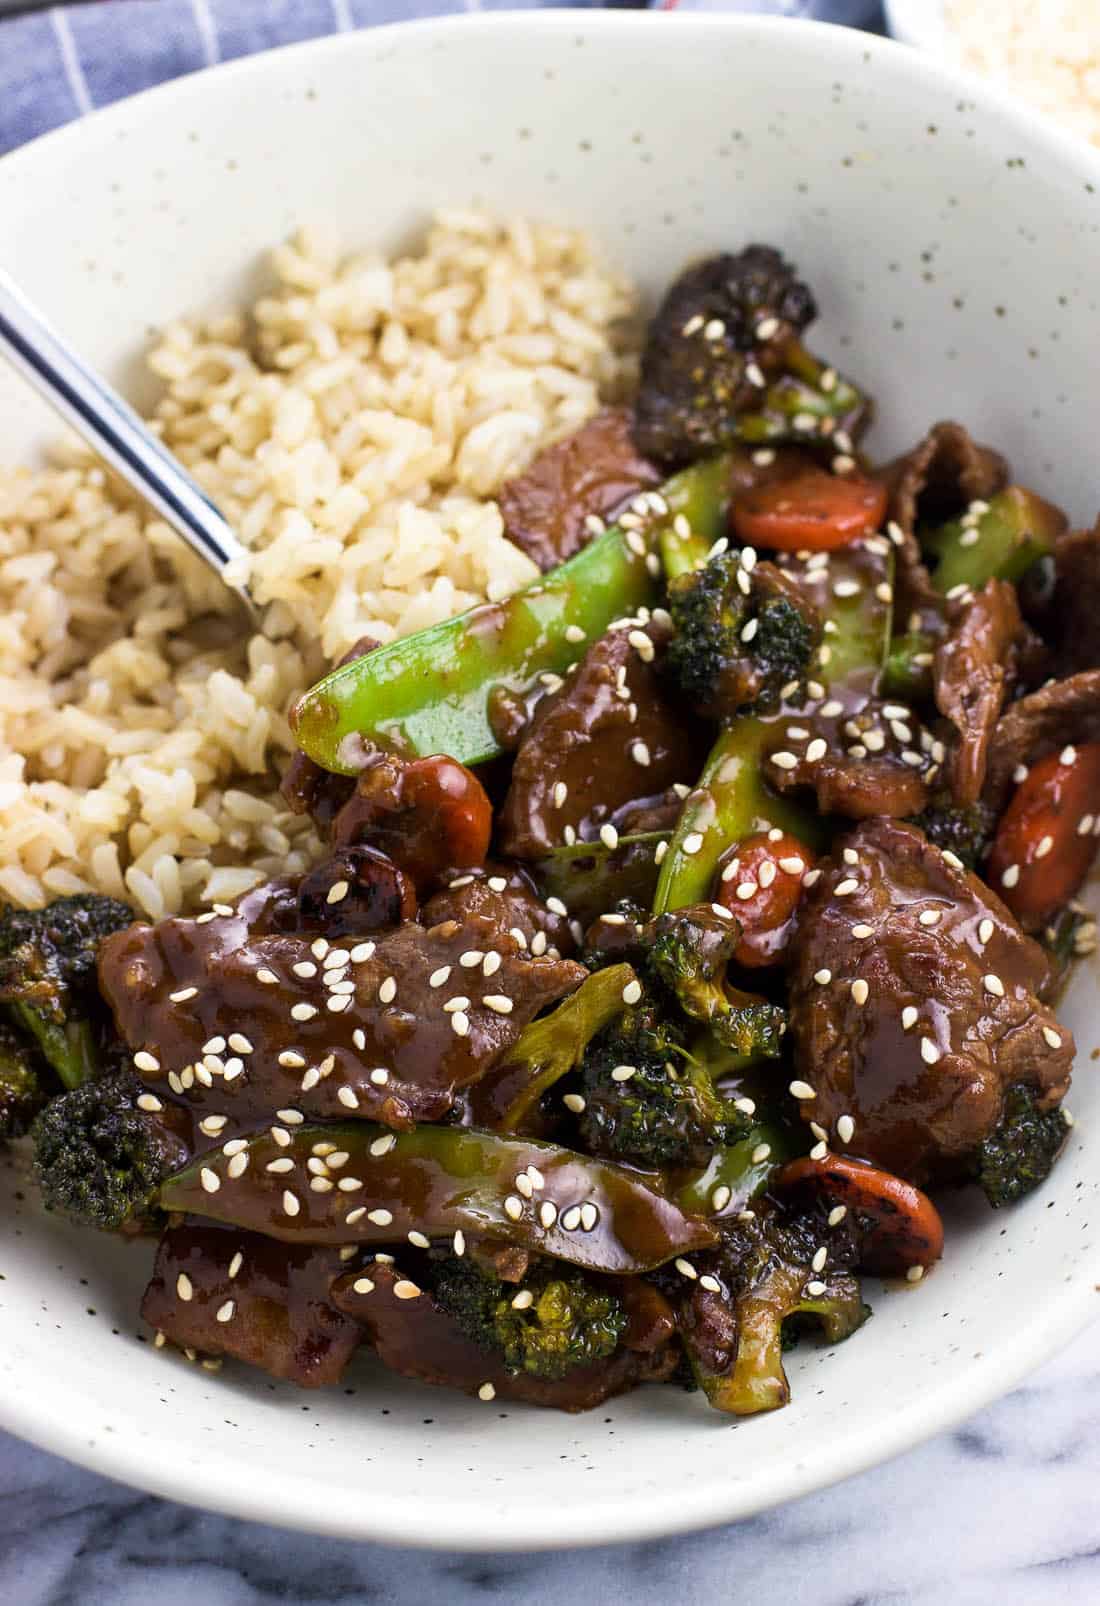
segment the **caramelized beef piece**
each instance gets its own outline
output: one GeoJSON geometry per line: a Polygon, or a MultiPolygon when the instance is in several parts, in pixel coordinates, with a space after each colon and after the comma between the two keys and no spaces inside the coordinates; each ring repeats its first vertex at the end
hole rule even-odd
{"type": "Polygon", "coordinates": [[[142,1317],[178,1346],[212,1356],[227,1355],[306,1388],[338,1383],[349,1360],[365,1336],[361,1325],[329,1300],[331,1285],[348,1268],[339,1248],[280,1243],[263,1236],[189,1217],[164,1232],[159,1246],[153,1274],[142,1301],[142,1317]]]}
{"type": "Polygon", "coordinates": [[[618,810],[666,791],[674,782],[692,782],[698,767],[698,747],[693,726],[667,697],[654,659],[667,640],[667,626],[652,623],[613,630],[592,645],[560,687],[540,700],[515,759],[512,783],[499,818],[503,851],[520,859],[541,859],[564,840],[567,826],[582,840],[593,839],[618,810]]]}
{"type": "Polygon", "coordinates": [[[382,852],[370,847],[342,848],[309,872],[297,888],[297,930],[318,932],[333,940],[353,935],[361,936],[397,925],[414,917],[417,909],[416,891],[410,878],[382,852]]]}
{"type": "Polygon", "coordinates": [[[503,484],[497,494],[507,536],[545,572],[576,554],[592,538],[585,521],[592,516],[607,520],[638,493],[657,486],[663,477],[661,471],[638,452],[631,434],[632,416],[628,408],[606,408],[587,421],[580,429],[538,453],[526,470],[503,484]]]}
{"type": "Polygon", "coordinates": [[[625,1342],[605,1361],[575,1369],[559,1381],[509,1373],[496,1356],[470,1341],[424,1290],[412,1297],[398,1298],[394,1288],[408,1281],[394,1265],[376,1262],[362,1271],[345,1276],[333,1287],[333,1302],[366,1327],[380,1360],[391,1370],[420,1381],[452,1387],[473,1395],[490,1385],[497,1399],[513,1399],[572,1412],[584,1411],[643,1382],[666,1380],[678,1362],[678,1348],[669,1341],[653,1349],[629,1349],[625,1342]]]}
{"type": "Polygon", "coordinates": [[[738,254],[721,253],[689,266],[671,285],[651,321],[642,360],[634,436],[643,451],[661,461],[681,462],[704,456],[737,438],[737,414],[761,406],[760,376],[768,383],[781,372],[786,348],[817,315],[812,291],[773,247],[752,244],[738,254]],[[757,331],[771,324],[773,330],[764,339],[757,331]]]}
{"type": "Polygon", "coordinates": [[[451,918],[463,922],[475,915],[490,919],[500,929],[509,932],[535,956],[551,952],[553,956],[569,957],[576,947],[568,916],[549,908],[539,895],[526,872],[515,866],[496,866],[458,874],[449,885],[432,897],[420,913],[424,926],[433,926],[451,918]]]}
{"type": "Polygon", "coordinates": [[[916,538],[918,522],[938,525],[962,513],[973,500],[987,500],[1008,484],[1009,464],[994,449],[977,444],[962,425],[948,421],[936,423],[918,445],[880,470],[878,477],[886,483],[889,494],[887,519],[897,525],[903,536],[898,548],[895,584],[896,614],[904,630],[913,611],[921,615],[921,627],[936,630],[943,608],[943,598],[933,587],[916,538]]]}
{"type": "Polygon", "coordinates": [[[332,841],[337,846],[368,844],[382,851],[409,875],[422,896],[431,890],[447,868],[480,866],[488,850],[492,824],[492,806],[480,781],[467,767],[444,755],[410,760],[396,755],[377,753],[360,773],[354,793],[332,821],[332,841]]]}
{"type": "Polygon", "coordinates": [[[816,1098],[802,1102],[801,1113],[834,1134],[841,1116],[852,1117],[855,1133],[847,1143],[838,1135],[836,1145],[919,1184],[959,1173],[1001,1117],[1005,1090],[1020,1082],[1038,1090],[1044,1109],[1059,1102],[1068,1088],[1074,1041],[1039,1000],[1049,976],[1049,960],[990,889],[971,873],[955,869],[914,827],[886,819],[866,822],[838,845],[838,857],[806,897],[791,954],[790,1026],[797,1073],[815,1089],[816,1098]]]}
{"type": "Polygon", "coordinates": [[[1099,521],[1091,530],[1077,531],[1063,536],[1057,544],[1054,557],[1054,587],[1047,612],[1049,637],[1055,652],[1054,672],[1062,677],[1100,668],[1100,525],[1099,521]]]}
{"type": "Polygon", "coordinates": [[[781,792],[812,788],[819,812],[858,820],[878,816],[903,817],[918,813],[927,805],[929,784],[937,778],[943,748],[924,730],[907,706],[864,694],[856,684],[831,689],[828,697],[775,722],[774,733],[768,738],[764,769],[770,785],[781,792]],[[776,763],[776,754],[789,755],[795,762],[776,763]],[[819,741],[826,745],[823,754],[816,746],[819,741]],[[807,734],[791,736],[790,730],[807,734]]]}
{"type": "Polygon", "coordinates": [[[959,739],[948,766],[953,800],[963,806],[975,803],[981,795],[990,740],[1015,671],[1015,651],[1023,627],[1015,590],[1009,583],[993,579],[976,595],[971,595],[950,607],[948,632],[935,651],[933,670],[934,694],[938,709],[956,728],[959,739]]]}
{"type": "Polygon", "coordinates": [[[405,1129],[418,1120],[439,1121],[450,1109],[455,1092],[483,1076],[538,1012],[578,986],[587,972],[574,962],[526,956],[516,938],[482,915],[426,929],[412,922],[361,943],[350,937],[338,947],[300,935],[254,936],[240,912],[210,918],[170,919],[153,926],[135,926],[102,945],[99,957],[100,986],[131,1051],[146,1050],[157,1069],[141,1069],[142,1078],[165,1102],[174,1099],[194,1114],[197,1150],[266,1123],[273,1111],[289,1107],[310,1118],[361,1116],[405,1129]],[[459,962],[472,952],[501,956],[495,971],[459,962]],[[509,1013],[485,1002],[510,999],[509,1013]],[[461,995],[464,1005],[443,1007],[461,995]]]}
{"type": "MultiPolygon", "coordinates": [[[[352,778],[327,771],[299,750],[292,755],[282,778],[281,792],[290,809],[297,814],[309,814],[323,835],[327,833],[335,816],[353,793],[355,784],[352,778]]],[[[334,667],[342,667],[374,651],[380,644],[371,637],[361,637],[334,667]]]]}
{"type": "Polygon", "coordinates": [[[1079,672],[1063,680],[1053,681],[1009,706],[996,724],[989,744],[984,799],[998,813],[1008,801],[1013,785],[1013,774],[1019,764],[1027,764],[1069,744],[1100,741],[1100,669],[1079,672]]]}

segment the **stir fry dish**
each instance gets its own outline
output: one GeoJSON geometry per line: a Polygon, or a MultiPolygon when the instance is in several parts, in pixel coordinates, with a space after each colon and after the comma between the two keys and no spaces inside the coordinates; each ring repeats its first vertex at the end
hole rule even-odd
{"type": "Polygon", "coordinates": [[[44,1206],[93,1227],[159,1243],[142,1310],[158,1341],[210,1362],[230,1356],[307,1387],[335,1383],[359,1349],[401,1375],[494,1398],[582,1411],[643,1382],[685,1385],[735,1417],[782,1407],[790,1395],[783,1353],[808,1334],[835,1345],[867,1322],[864,1274],[916,1285],[943,1253],[935,1196],[968,1185],[1001,1210],[1043,1186],[1066,1140],[1074,1040],[1053,1009],[1073,959],[1095,948],[1095,926],[1076,899],[1100,836],[1100,529],[1082,532],[958,423],[940,421],[902,458],[877,466],[863,452],[872,399],[805,343],[815,297],[775,249],[757,245],[689,267],[651,320],[634,404],[606,408],[499,489],[507,534],[543,571],[522,590],[401,640],[363,642],[291,711],[299,749],[282,780],[285,798],[325,834],[326,858],[195,916],[148,922],[111,897],[81,893],[0,919],[0,1130],[30,1137],[44,1206]]]}

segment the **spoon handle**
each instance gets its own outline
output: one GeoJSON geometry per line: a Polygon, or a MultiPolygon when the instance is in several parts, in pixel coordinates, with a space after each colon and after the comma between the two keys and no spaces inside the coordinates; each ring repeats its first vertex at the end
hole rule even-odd
{"type": "Polygon", "coordinates": [[[245,556],[245,550],[221,513],[130,406],[58,336],[0,267],[0,353],[8,357],[15,368],[117,474],[139,493],[254,611],[247,589],[240,581],[226,579],[226,565],[245,556]]]}

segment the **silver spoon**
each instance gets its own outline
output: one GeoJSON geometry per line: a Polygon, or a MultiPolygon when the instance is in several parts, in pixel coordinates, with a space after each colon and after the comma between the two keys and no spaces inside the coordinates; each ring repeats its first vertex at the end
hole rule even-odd
{"type": "Polygon", "coordinates": [[[0,267],[0,352],[106,463],[166,520],[174,530],[211,566],[254,616],[257,610],[246,585],[226,578],[226,567],[247,554],[222,514],[127,403],[59,337],[5,272],[0,267]]]}

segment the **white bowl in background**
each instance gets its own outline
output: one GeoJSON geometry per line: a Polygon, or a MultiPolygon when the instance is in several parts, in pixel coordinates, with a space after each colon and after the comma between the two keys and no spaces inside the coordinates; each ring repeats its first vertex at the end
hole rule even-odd
{"type": "Polygon", "coordinates": [[[884,0],[884,8],[888,27],[894,38],[902,42],[944,54],[949,51],[949,36],[942,0],[884,0]]]}
{"type": "MultiPolygon", "coordinates": [[[[1020,477],[1090,520],[1098,504],[1094,421],[1100,414],[1100,367],[1095,360],[1100,253],[1100,160],[999,95],[917,53],[846,30],[760,18],[557,12],[423,22],[333,38],[242,61],[138,97],[0,161],[0,258],[89,356],[143,399],[136,361],[154,325],[255,293],[266,248],[303,221],[338,227],[350,245],[407,240],[437,203],[487,202],[585,225],[653,293],[693,254],[761,239],[780,244],[817,288],[824,314],[812,340],[879,395],[878,450],[895,451],[940,416],[957,416],[1011,455],[1020,477]]],[[[729,1520],[837,1479],[890,1456],[980,1408],[1085,1325],[1097,1304],[1100,1093],[1089,1052],[1100,1042],[1094,969],[1080,969],[1063,1010],[1081,1045],[1073,1104],[1081,1121],[1049,1186],[1001,1217],[967,1194],[949,1201],[947,1258],[923,1288],[875,1294],[875,1319],[845,1346],[792,1356],[793,1404],[786,1410],[736,1426],[677,1389],[645,1390],[579,1419],[422,1388],[363,1365],[342,1389],[305,1394],[233,1365],[216,1378],[136,1339],[138,1302],[152,1253],[42,1219],[19,1176],[0,1172],[0,1423],[97,1470],[165,1495],[257,1519],[398,1543],[493,1549],[585,1544],[650,1536],[729,1520]]],[[[9,460],[33,451],[55,428],[14,379],[0,372],[0,448],[9,460]]]]}

